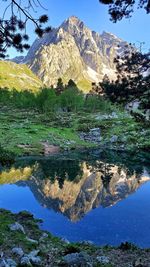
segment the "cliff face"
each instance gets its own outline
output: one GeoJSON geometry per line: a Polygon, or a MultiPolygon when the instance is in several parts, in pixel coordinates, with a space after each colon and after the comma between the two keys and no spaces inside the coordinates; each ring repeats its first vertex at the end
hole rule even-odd
{"type": "MultiPolygon", "coordinates": [[[[56,84],[59,77],[61,77],[66,84],[69,79],[73,79],[78,84],[81,89],[89,89],[92,81],[97,82],[101,80],[106,73],[110,79],[115,79],[116,75],[116,71],[114,62],[114,58],[122,53],[128,44],[110,33],[103,32],[101,35],[91,30],[81,21],[76,17],[73,16],[63,22],[59,28],[53,30],[42,38],[35,40],[27,55],[23,60],[21,57],[21,63],[23,62],[29,65],[29,66],[47,86],[54,85],[56,84]]],[[[20,61],[17,57],[17,63],[20,61]]]]}
{"type": "Polygon", "coordinates": [[[67,82],[72,76],[77,82],[80,80],[84,79],[83,69],[86,67],[81,57],[78,49],[76,45],[73,37],[66,32],[61,28],[57,31],[55,38],[56,36],[55,42],[54,42],[49,45],[44,46],[40,47],[40,48],[35,56],[36,57],[31,60],[29,59],[28,63],[31,69],[42,79],[45,84],[49,86],[52,84],[56,84],[59,77],[63,77],[64,82],[67,82]]]}

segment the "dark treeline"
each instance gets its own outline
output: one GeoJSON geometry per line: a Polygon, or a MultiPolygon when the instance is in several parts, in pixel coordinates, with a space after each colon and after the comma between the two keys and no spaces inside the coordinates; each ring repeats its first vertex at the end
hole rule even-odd
{"type": "Polygon", "coordinates": [[[70,112],[76,112],[84,110],[84,111],[91,112],[99,111],[101,110],[105,112],[110,112],[114,110],[114,108],[110,101],[106,100],[101,96],[88,94],[88,95],[83,94],[76,86],[72,86],[70,85],[60,92],[60,91],[53,88],[46,88],[42,89],[36,94],[30,91],[21,91],[19,92],[15,90],[0,89],[0,104],[3,106],[8,106],[16,108],[29,109],[35,109],[40,111],[38,112],[55,112],[59,111],[70,112]]]}
{"type": "Polygon", "coordinates": [[[100,86],[102,87],[104,94],[108,97],[111,102],[115,103],[119,103],[124,105],[127,103],[134,101],[139,101],[140,105],[139,108],[145,110],[150,110],[150,52],[143,54],[138,51],[133,47],[131,47],[133,51],[131,54],[130,50],[125,51],[125,55],[123,57],[119,57],[115,59],[116,66],[118,73],[118,78],[114,81],[110,81],[106,74],[100,86]]]}
{"type": "Polygon", "coordinates": [[[130,102],[137,100],[140,102],[140,109],[150,109],[150,76],[145,77],[141,79],[140,84],[138,84],[140,77],[137,78],[135,77],[131,79],[128,79],[128,77],[124,77],[120,78],[119,75],[116,81],[103,80],[101,84],[102,87],[105,94],[112,103],[118,103],[124,105],[130,102]]]}

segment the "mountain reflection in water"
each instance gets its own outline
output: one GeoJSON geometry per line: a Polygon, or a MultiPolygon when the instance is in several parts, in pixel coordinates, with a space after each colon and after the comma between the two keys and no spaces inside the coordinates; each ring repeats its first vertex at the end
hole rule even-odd
{"type": "Polygon", "coordinates": [[[0,173],[0,184],[15,184],[20,187],[27,186],[33,193],[35,197],[41,205],[49,209],[52,209],[65,215],[73,222],[81,220],[87,212],[100,206],[107,207],[114,205],[119,201],[127,197],[134,192],[144,183],[150,180],[149,160],[143,157],[143,155],[138,157],[130,154],[122,154],[101,152],[96,154],[83,155],[79,157],[78,155],[72,156],[66,155],[66,156],[51,158],[41,158],[37,159],[32,158],[19,160],[16,164],[8,169],[2,169],[0,173]]]}

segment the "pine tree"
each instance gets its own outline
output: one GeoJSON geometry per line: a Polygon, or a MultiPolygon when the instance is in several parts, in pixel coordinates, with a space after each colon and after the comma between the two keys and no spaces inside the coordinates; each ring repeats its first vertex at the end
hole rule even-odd
{"type": "Polygon", "coordinates": [[[7,55],[7,49],[11,47],[15,48],[17,51],[22,52],[30,47],[28,42],[29,38],[28,34],[26,33],[27,25],[29,21],[33,23],[35,27],[35,33],[39,36],[37,37],[42,37],[44,33],[49,32],[52,28],[48,27],[43,28],[43,24],[48,22],[48,17],[47,15],[43,15],[38,18],[33,17],[31,10],[32,12],[32,10],[36,11],[37,7],[42,7],[42,6],[39,0],[32,0],[22,1],[14,0],[6,1],[0,0],[0,3],[5,2],[6,7],[3,12],[3,10],[1,10],[0,24],[0,58],[5,58],[7,55]],[[7,14],[7,19],[6,16],[6,12],[7,14]]]}
{"type": "Polygon", "coordinates": [[[57,83],[56,90],[56,94],[59,95],[63,92],[65,88],[63,83],[62,78],[59,78],[57,83]]]}
{"type": "Polygon", "coordinates": [[[150,12],[150,0],[137,0],[139,1],[131,0],[98,0],[103,4],[108,5],[109,9],[109,13],[113,22],[116,22],[123,19],[125,16],[125,18],[129,18],[131,17],[133,12],[134,12],[134,8],[137,6],[139,8],[143,8],[146,12],[148,15],[150,12]],[[138,1],[138,5],[137,3],[138,1]]]}

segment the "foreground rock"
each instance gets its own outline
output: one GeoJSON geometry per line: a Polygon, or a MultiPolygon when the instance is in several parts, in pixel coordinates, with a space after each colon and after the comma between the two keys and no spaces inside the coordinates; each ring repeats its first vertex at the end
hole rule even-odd
{"type": "Polygon", "coordinates": [[[44,154],[45,156],[53,154],[56,154],[60,152],[60,147],[55,145],[51,145],[47,142],[45,142],[41,144],[44,146],[44,154]]]}
{"type": "Polygon", "coordinates": [[[65,256],[63,257],[65,258],[63,258],[65,262],[67,265],[68,266],[78,266],[76,267],[80,266],[78,267],[82,266],[89,267],[91,266],[91,267],[93,266],[93,262],[92,257],[91,258],[88,254],[81,252],[79,253],[71,253],[65,256]]]}
{"type": "Polygon", "coordinates": [[[92,130],[91,128],[89,132],[81,132],[80,135],[81,140],[83,140],[88,142],[95,143],[99,144],[101,141],[101,133],[100,128],[93,128],[92,130]]]}
{"type": "Polygon", "coordinates": [[[150,267],[150,249],[141,249],[129,243],[122,244],[117,248],[107,246],[101,247],[96,246],[90,241],[84,241],[77,243],[71,243],[67,240],[54,237],[49,233],[39,229],[40,220],[35,220],[30,213],[25,212],[21,212],[17,214],[12,214],[11,212],[0,209],[0,267],[9,267],[30,266],[57,267],[61,266],[80,267],[142,267],[150,267]],[[30,242],[31,239],[37,242],[30,242]]]}

